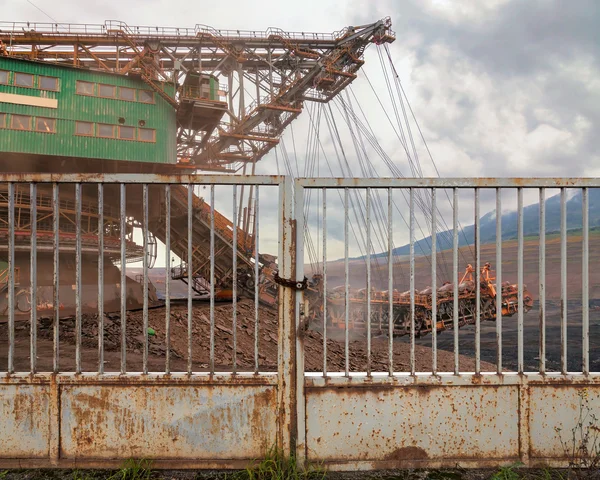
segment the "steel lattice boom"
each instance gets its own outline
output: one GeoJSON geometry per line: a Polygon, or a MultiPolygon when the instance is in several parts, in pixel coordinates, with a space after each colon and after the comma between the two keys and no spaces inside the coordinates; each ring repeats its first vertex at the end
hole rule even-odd
{"type": "Polygon", "coordinates": [[[389,17],[372,24],[347,28],[330,34],[287,32],[274,28],[264,31],[218,30],[202,25],[189,28],[129,26],[120,21],[107,21],[103,24],[12,23],[0,22],[0,54],[138,76],[177,110],[177,145],[180,162],[204,170],[236,171],[259,160],[277,144],[283,131],[301,112],[305,101],[327,102],[352,82],[363,63],[362,56],[368,44],[393,42],[395,38],[389,17]],[[203,94],[200,81],[208,75],[219,83],[218,97],[209,99],[203,94]],[[161,82],[174,82],[177,88],[175,98],[165,94],[161,82]]]}

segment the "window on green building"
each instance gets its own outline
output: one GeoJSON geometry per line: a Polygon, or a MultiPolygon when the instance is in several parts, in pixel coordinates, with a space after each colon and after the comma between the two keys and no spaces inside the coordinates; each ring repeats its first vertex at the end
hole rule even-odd
{"type": "Polygon", "coordinates": [[[32,88],[34,87],[34,76],[31,74],[23,73],[19,72],[15,72],[15,78],[14,82],[16,86],[32,88]]]}
{"type": "Polygon", "coordinates": [[[115,127],[114,125],[104,124],[98,124],[98,135],[99,137],[108,138],[115,138],[115,127]]]}
{"type": "Polygon", "coordinates": [[[103,84],[99,84],[99,96],[105,98],[116,98],[116,86],[103,84]]]}
{"type": "Polygon", "coordinates": [[[11,117],[11,128],[18,130],[31,130],[31,123],[32,117],[27,115],[19,115],[13,114],[11,117]]]}
{"type": "Polygon", "coordinates": [[[146,142],[155,142],[155,129],[139,128],[138,131],[138,140],[146,142]]]}
{"type": "Polygon", "coordinates": [[[0,113],[0,128],[5,128],[6,126],[6,119],[7,115],[4,113],[0,113]]]}
{"type": "Polygon", "coordinates": [[[90,82],[80,81],[78,80],[76,83],[76,93],[82,95],[86,95],[93,96],[95,93],[95,84],[90,82]]]}
{"type": "Polygon", "coordinates": [[[135,101],[135,89],[124,87],[120,87],[119,90],[119,98],[123,100],[130,101],[135,101]]]}
{"type": "Polygon", "coordinates": [[[39,79],[39,88],[42,90],[58,91],[59,90],[58,85],[58,78],[54,77],[44,76],[40,76],[39,79]]]}
{"type": "Polygon", "coordinates": [[[139,102],[152,104],[155,103],[154,100],[154,92],[146,90],[139,90],[138,93],[138,98],[139,102]]]}
{"type": "Polygon", "coordinates": [[[46,118],[38,117],[36,118],[35,127],[36,131],[40,132],[49,133],[56,133],[56,120],[51,118],[46,118]]]}
{"type": "Polygon", "coordinates": [[[124,126],[119,126],[119,137],[120,139],[131,140],[135,140],[135,129],[134,127],[124,126]]]}
{"type": "Polygon", "coordinates": [[[9,82],[9,73],[8,71],[0,70],[0,84],[8,84],[9,82]]]}
{"type": "Polygon", "coordinates": [[[94,134],[94,124],[89,122],[86,122],[76,121],[75,131],[76,135],[93,136],[94,134]]]}

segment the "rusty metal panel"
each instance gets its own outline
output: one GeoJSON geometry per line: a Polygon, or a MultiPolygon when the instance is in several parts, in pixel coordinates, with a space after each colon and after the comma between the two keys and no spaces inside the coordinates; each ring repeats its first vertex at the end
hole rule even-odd
{"type": "Polygon", "coordinates": [[[462,460],[493,458],[497,461],[519,457],[519,430],[518,387],[511,385],[454,386],[448,385],[391,386],[358,384],[357,388],[306,388],[307,457],[311,460],[334,464],[336,469],[346,463],[365,461],[371,462],[373,467],[408,467],[443,461],[447,465],[453,465],[462,460]]]}
{"type": "Polygon", "coordinates": [[[590,440],[588,447],[598,438],[598,433],[600,414],[600,385],[573,385],[569,382],[561,385],[533,385],[529,386],[530,412],[529,420],[530,440],[529,454],[531,459],[565,459],[565,448],[571,450],[580,446],[583,437],[588,433],[590,440]]]}
{"type": "Polygon", "coordinates": [[[38,385],[0,385],[0,442],[0,458],[36,458],[47,457],[49,453],[50,433],[50,412],[49,408],[50,398],[49,387],[38,385]]]}
{"type": "Polygon", "coordinates": [[[275,444],[277,420],[276,415],[276,388],[272,386],[156,386],[90,385],[84,386],[64,385],[61,392],[61,458],[81,459],[100,458],[151,458],[208,460],[223,459],[252,459],[261,457],[269,447],[275,444]]]}

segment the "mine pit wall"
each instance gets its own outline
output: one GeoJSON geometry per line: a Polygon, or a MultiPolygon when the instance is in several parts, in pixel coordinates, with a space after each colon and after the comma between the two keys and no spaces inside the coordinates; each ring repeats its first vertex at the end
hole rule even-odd
{"type": "MultiPolygon", "coordinates": [[[[52,254],[38,253],[37,258],[36,292],[37,296],[37,311],[41,314],[53,312],[54,296],[54,262],[52,254]]],[[[75,256],[68,253],[60,253],[59,270],[59,287],[60,315],[71,315],[75,313],[76,297],[76,281],[75,256]]],[[[15,270],[18,270],[18,283],[15,275],[15,314],[17,318],[21,316],[28,316],[31,309],[31,295],[30,256],[29,252],[15,252],[15,270]]],[[[98,260],[97,255],[83,255],[81,269],[81,304],[83,313],[94,313],[98,311],[98,260]]],[[[104,312],[120,311],[121,281],[120,269],[113,265],[109,258],[104,258],[104,312]]],[[[126,296],[128,309],[136,309],[143,307],[143,285],[134,279],[127,277],[127,289],[126,296]]],[[[8,291],[6,290],[0,294],[0,321],[7,316],[8,308],[8,291]]],[[[149,302],[158,302],[155,289],[150,283],[149,288],[149,302]]],[[[7,261],[7,257],[0,257],[0,261],[7,261]]]]}

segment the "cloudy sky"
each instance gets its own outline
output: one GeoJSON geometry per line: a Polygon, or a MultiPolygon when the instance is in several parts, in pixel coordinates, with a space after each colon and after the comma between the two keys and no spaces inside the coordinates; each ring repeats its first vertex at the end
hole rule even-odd
{"type": "MultiPolygon", "coordinates": [[[[484,1],[408,0],[305,0],[301,2],[254,1],[107,0],[99,3],[63,0],[0,0],[3,20],[50,21],[43,11],[59,22],[100,23],[107,19],[119,19],[133,25],[191,26],[200,23],[222,28],[263,30],[274,25],[285,30],[331,32],[348,25],[361,25],[390,15],[398,40],[389,48],[394,63],[437,165],[440,176],[595,176],[600,174],[600,142],[598,132],[600,112],[600,2],[593,0],[488,0],[484,1]]],[[[365,78],[361,76],[352,88],[381,144],[406,176],[411,175],[406,159],[365,78]]],[[[365,71],[385,101],[385,87],[375,46],[367,52],[365,71]]],[[[423,172],[426,177],[436,174],[420,145],[423,172]]],[[[299,138],[309,130],[305,114],[295,127],[299,138]]],[[[275,173],[271,154],[262,162],[262,173],[275,173]]],[[[347,153],[352,166],[358,171],[355,155],[350,147],[347,153]]],[[[303,165],[303,149],[296,151],[299,164],[303,165]]],[[[482,214],[493,208],[489,200],[482,207],[482,214]]],[[[271,212],[275,202],[265,203],[265,212],[271,212]]],[[[326,149],[331,152],[331,141],[323,138],[326,149]]],[[[394,242],[399,245],[406,237],[402,235],[394,242]]]]}

